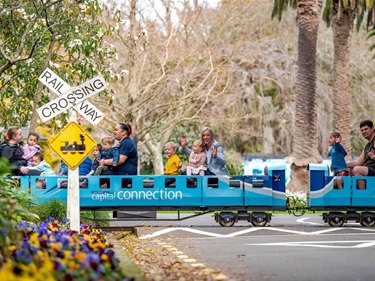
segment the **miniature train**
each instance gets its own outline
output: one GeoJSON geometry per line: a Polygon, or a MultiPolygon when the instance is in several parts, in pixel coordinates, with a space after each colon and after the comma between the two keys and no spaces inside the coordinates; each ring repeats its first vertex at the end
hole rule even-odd
{"type": "MultiPolygon", "coordinates": [[[[349,221],[359,222],[362,226],[371,227],[375,225],[375,177],[342,177],[343,189],[335,189],[337,177],[330,176],[328,166],[319,164],[310,164],[308,168],[310,176],[310,189],[307,194],[307,206],[296,207],[286,195],[285,165],[273,165],[265,168],[265,175],[211,176],[169,176],[149,175],[127,176],[90,176],[85,179],[81,177],[80,198],[80,206],[82,210],[141,211],[162,210],[185,211],[183,210],[196,211],[200,214],[215,212],[215,220],[222,226],[232,226],[240,220],[246,220],[254,226],[265,226],[271,219],[273,211],[287,211],[291,212],[308,210],[315,211],[328,211],[323,214],[323,220],[331,226],[338,227],[349,221]],[[357,180],[364,180],[366,184],[366,189],[357,189],[357,180]],[[108,181],[108,188],[100,188],[102,180],[108,181]]],[[[67,177],[51,176],[18,176],[21,189],[28,190],[40,203],[54,198],[67,202],[67,177]],[[36,189],[35,182],[42,177],[46,179],[46,185],[44,189],[36,189]]]]}

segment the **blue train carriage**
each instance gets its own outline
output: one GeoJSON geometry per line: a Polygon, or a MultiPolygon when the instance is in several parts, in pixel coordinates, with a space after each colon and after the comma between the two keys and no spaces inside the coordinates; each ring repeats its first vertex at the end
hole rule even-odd
{"type": "MultiPolygon", "coordinates": [[[[170,176],[138,175],[136,176],[94,176],[88,177],[88,184],[89,188],[80,190],[80,204],[82,209],[99,210],[131,210],[136,211],[159,210],[189,210],[201,208],[201,196],[202,190],[201,181],[198,180],[191,183],[185,176],[170,176]],[[103,180],[108,182],[108,188],[101,188],[103,180]]],[[[192,176],[188,178],[199,178],[192,176]]]]}
{"type": "Polygon", "coordinates": [[[54,176],[21,176],[19,177],[11,177],[14,179],[18,179],[19,183],[21,189],[26,191],[36,199],[37,203],[42,203],[50,201],[54,199],[60,200],[64,203],[68,202],[67,201],[67,188],[60,188],[61,183],[65,181],[67,184],[67,177],[65,176],[60,177],[54,176]]]}
{"type": "MultiPolygon", "coordinates": [[[[229,197],[226,201],[227,209],[236,209],[237,213],[229,211],[225,211],[215,215],[216,221],[223,226],[231,226],[239,220],[246,220],[254,226],[259,227],[264,226],[271,220],[272,214],[265,212],[265,210],[271,211],[280,210],[286,210],[285,173],[286,169],[286,165],[270,165],[265,168],[265,175],[255,175],[233,176],[229,179],[226,189],[228,190],[222,195],[226,197],[229,191],[229,197]],[[242,195],[240,198],[239,195],[242,191],[242,195]],[[243,199],[243,202],[238,201],[243,199]]],[[[226,188],[224,184],[222,189],[226,188]]],[[[218,193],[223,191],[217,190],[218,193]]],[[[208,191],[204,197],[207,196],[208,191]]]]}
{"type": "Polygon", "coordinates": [[[338,227],[351,220],[358,222],[363,226],[370,227],[375,225],[375,177],[357,177],[347,176],[337,177],[329,175],[329,166],[321,164],[309,164],[308,167],[310,178],[310,189],[308,195],[308,205],[310,210],[315,211],[330,211],[323,214],[323,220],[331,226],[338,227]],[[358,181],[364,181],[365,185],[364,189],[358,189],[358,181]],[[342,184],[342,188],[338,187],[342,184]]]}
{"type": "MultiPolygon", "coordinates": [[[[120,210],[185,210],[202,209],[202,182],[199,176],[193,176],[189,177],[183,176],[100,176],[80,177],[79,183],[80,197],[80,206],[82,210],[111,210],[115,211],[120,210]],[[107,183],[107,188],[103,188],[103,183],[107,183]]],[[[68,178],[65,176],[23,176],[18,178],[21,188],[27,191],[36,198],[37,202],[42,203],[53,199],[57,199],[65,203],[67,202],[67,194],[68,178]],[[39,180],[45,181],[42,187],[36,185],[39,180]]]]}

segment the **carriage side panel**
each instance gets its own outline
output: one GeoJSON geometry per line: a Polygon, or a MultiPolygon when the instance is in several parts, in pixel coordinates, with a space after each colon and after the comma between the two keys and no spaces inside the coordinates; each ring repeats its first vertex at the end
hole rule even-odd
{"type": "Polygon", "coordinates": [[[238,178],[233,175],[231,179],[229,176],[205,176],[201,177],[202,183],[202,206],[243,206],[243,186],[242,181],[238,178]]]}
{"type": "Polygon", "coordinates": [[[352,206],[355,207],[375,207],[375,177],[362,177],[364,176],[358,177],[354,177],[353,175],[352,180],[352,206]],[[357,181],[359,181],[360,180],[364,180],[366,184],[364,189],[358,189],[357,186],[357,181]]]}

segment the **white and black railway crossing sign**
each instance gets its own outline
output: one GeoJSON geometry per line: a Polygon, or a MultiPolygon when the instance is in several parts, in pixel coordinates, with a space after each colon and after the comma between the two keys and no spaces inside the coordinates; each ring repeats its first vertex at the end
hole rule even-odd
{"type": "MultiPolygon", "coordinates": [[[[38,80],[46,86],[53,92],[59,96],[57,98],[37,109],[37,112],[43,122],[45,122],[61,113],[62,113],[73,107],[93,125],[97,125],[105,115],[86,100],[90,97],[104,90],[108,85],[102,76],[98,76],[76,87],[71,87],[48,68],[39,76],[38,80]]],[[[70,220],[70,226],[71,230],[80,231],[80,213],[79,190],[79,175],[77,167],[82,160],[95,148],[95,140],[90,143],[91,150],[88,150],[87,144],[83,143],[87,139],[83,130],[79,131],[80,126],[73,121],[66,126],[72,130],[67,130],[67,134],[63,135],[63,129],[59,135],[54,138],[50,145],[55,152],[65,154],[67,151],[76,152],[83,157],[72,158],[71,165],[68,171],[68,189],[67,212],[67,216],[70,220]],[[79,130],[78,136],[82,145],[78,145],[78,140],[73,138],[77,136],[75,129],[79,130]],[[55,148],[54,144],[54,140],[58,140],[55,148]],[[61,141],[65,144],[61,147],[61,141]],[[69,141],[74,140],[71,145],[69,141]]]]}
{"type": "Polygon", "coordinates": [[[43,122],[45,122],[63,112],[73,107],[77,111],[91,123],[96,126],[103,118],[104,114],[93,105],[87,101],[88,98],[104,90],[108,85],[102,76],[98,76],[76,87],[71,87],[63,80],[48,68],[39,76],[38,80],[46,86],[53,92],[58,95],[58,97],[41,107],[37,109],[37,112],[43,122]]]}

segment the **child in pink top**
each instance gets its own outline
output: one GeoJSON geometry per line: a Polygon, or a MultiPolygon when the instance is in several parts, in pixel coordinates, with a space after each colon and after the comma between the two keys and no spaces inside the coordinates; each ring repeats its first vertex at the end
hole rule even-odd
{"type": "Polygon", "coordinates": [[[27,159],[27,166],[32,166],[31,162],[33,157],[36,153],[41,153],[42,151],[41,147],[37,144],[39,140],[39,136],[37,133],[31,132],[28,136],[27,143],[22,148],[23,152],[24,152],[22,156],[26,161],[27,159]]]}
{"type": "Polygon", "coordinates": [[[186,172],[187,175],[205,175],[205,171],[207,170],[206,159],[206,155],[203,151],[203,142],[200,140],[196,140],[193,145],[192,151],[193,150],[189,156],[189,161],[186,172]]]}

